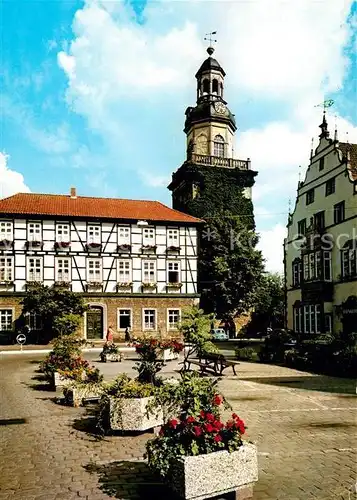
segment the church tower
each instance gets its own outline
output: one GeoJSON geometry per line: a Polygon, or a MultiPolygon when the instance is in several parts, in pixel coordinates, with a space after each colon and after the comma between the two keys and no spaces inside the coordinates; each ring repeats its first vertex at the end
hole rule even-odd
{"type": "MultiPolygon", "coordinates": [[[[257,173],[251,170],[250,159],[242,160],[234,158],[234,143],[237,127],[234,114],[230,111],[224,98],[225,80],[225,72],[216,59],[212,57],[214,50],[210,45],[207,50],[209,56],[202,64],[195,76],[197,81],[197,95],[196,106],[187,108],[184,130],[187,139],[186,152],[186,159],[182,165],[172,176],[172,180],[168,188],[172,192],[173,208],[190,213],[194,211],[196,216],[205,216],[196,212],[198,207],[196,202],[194,210],[191,202],[206,195],[205,191],[212,183],[207,181],[207,175],[215,185],[215,179],[218,185],[227,182],[237,187],[246,199],[251,199],[251,189],[254,183],[254,178],[257,173]]],[[[227,209],[234,207],[223,207],[227,209]]]]}

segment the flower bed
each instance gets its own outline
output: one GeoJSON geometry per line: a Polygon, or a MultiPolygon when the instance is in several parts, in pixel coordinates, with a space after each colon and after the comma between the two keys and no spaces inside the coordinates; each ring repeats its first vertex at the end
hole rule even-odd
{"type": "Polygon", "coordinates": [[[100,352],[100,357],[102,362],[106,362],[110,361],[114,362],[118,362],[122,361],[122,355],[119,351],[119,349],[115,344],[114,342],[107,342],[103,347],[103,349],[101,353],[100,352]]]}
{"type": "Polygon", "coordinates": [[[220,406],[229,407],[223,396],[216,392],[217,382],[210,379],[202,379],[196,373],[181,374],[181,380],[177,385],[165,384],[157,389],[155,400],[156,407],[164,407],[166,415],[176,413],[180,417],[171,419],[163,425],[158,436],[147,443],[147,455],[149,467],[156,473],[184,500],[201,500],[244,488],[245,498],[252,498],[253,484],[258,479],[257,450],[254,445],[242,440],[246,430],[244,423],[235,412],[226,423],[220,419],[220,406]]]}
{"type": "Polygon", "coordinates": [[[160,408],[148,408],[153,401],[153,396],[155,392],[155,386],[151,384],[132,379],[125,374],[121,374],[112,383],[107,385],[103,393],[100,403],[100,407],[98,427],[104,431],[107,429],[125,431],[142,431],[162,425],[163,421],[163,415],[160,408]]]}

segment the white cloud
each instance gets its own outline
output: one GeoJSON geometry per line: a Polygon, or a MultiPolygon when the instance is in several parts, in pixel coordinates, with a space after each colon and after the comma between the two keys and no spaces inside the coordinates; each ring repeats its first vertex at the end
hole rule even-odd
{"type": "MultiPolygon", "coordinates": [[[[269,209],[271,215],[286,212],[288,197],[294,199],[300,164],[302,178],[308,164],[312,137],[317,137],[322,109],[313,107],[343,87],[348,61],[344,49],[351,35],[352,23],[346,22],[353,0],[339,0],[284,2],[280,0],[253,0],[220,2],[216,1],[162,2],[148,3],[145,9],[145,22],[142,26],[133,22],[133,14],[123,2],[108,2],[100,0],[87,0],[85,6],[76,13],[73,25],[74,38],[58,53],[58,63],[68,77],[67,99],[73,109],[87,118],[90,127],[101,135],[114,153],[136,147],[130,160],[137,163],[133,167],[145,184],[151,187],[165,186],[167,177],[177,165],[165,165],[166,156],[153,176],[143,172],[141,164],[151,162],[148,151],[149,136],[157,151],[160,144],[174,144],[163,122],[163,116],[177,115],[177,111],[192,103],[195,92],[194,75],[205,56],[202,26],[212,26],[218,33],[217,58],[227,72],[226,96],[233,112],[239,113],[233,100],[264,102],[274,106],[275,117],[269,121],[262,112],[254,118],[257,125],[237,134],[237,155],[242,158],[251,157],[252,167],[259,172],[253,192],[254,201],[269,209]],[[154,130],[159,138],[150,135],[154,130]],[[146,118],[152,112],[151,122],[146,118]]],[[[270,219],[271,230],[262,231],[262,247],[270,269],[281,269],[284,214],[270,219]]],[[[345,140],[348,129],[350,143],[357,131],[346,119],[338,118],[340,140],[345,140]]],[[[334,118],[329,117],[330,130],[333,135],[334,118]]],[[[182,161],[185,146],[182,138],[182,161]]],[[[177,133],[182,129],[179,123],[177,133]]]]}
{"type": "Polygon", "coordinates": [[[0,152],[0,198],[7,197],[19,192],[30,192],[29,187],[25,184],[23,175],[15,171],[9,169],[7,165],[8,160],[9,156],[2,152],[0,152]]]}
{"type": "Polygon", "coordinates": [[[158,188],[166,187],[169,183],[170,181],[168,176],[158,175],[152,172],[140,171],[140,177],[144,180],[145,184],[151,187],[158,188]]]}
{"type": "Polygon", "coordinates": [[[280,224],[276,224],[272,229],[259,232],[260,236],[260,240],[257,247],[261,250],[266,261],[265,266],[266,270],[270,272],[276,272],[283,273],[283,243],[287,232],[286,227],[280,224]]]}
{"type": "Polygon", "coordinates": [[[106,2],[88,0],[83,8],[77,11],[73,25],[75,37],[67,51],[59,52],[58,59],[60,65],[69,77],[69,97],[73,99],[93,97],[104,101],[120,95],[135,97],[148,91],[174,92],[183,85],[189,84],[193,70],[203,57],[203,40],[200,32],[202,24],[215,26],[218,32],[221,59],[229,75],[231,84],[252,94],[264,92],[266,98],[288,99],[316,91],[324,81],[325,91],[336,90],[342,83],[347,60],[341,51],[350,33],[346,18],[353,1],[326,0],[322,2],[303,0],[296,2],[282,2],[278,0],[250,0],[243,2],[225,2],[223,9],[221,2],[157,2],[146,7],[146,25],[136,25],[123,5],[110,5],[106,2]]]}

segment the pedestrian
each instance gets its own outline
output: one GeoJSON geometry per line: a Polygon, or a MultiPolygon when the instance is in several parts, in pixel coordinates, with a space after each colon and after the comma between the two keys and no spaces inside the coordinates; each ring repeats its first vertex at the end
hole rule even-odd
{"type": "Polygon", "coordinates": [[[109,342],[113,342],[114,336],[114,332],[112,326],[110,325],[107,331],[106,341],[109,342]]]}
{"type": "Polygon", "coordinates": [[[125,329],[125,341],[127,342],[131,342],[131,340],[130,329],[128,325],[125,329]]]}

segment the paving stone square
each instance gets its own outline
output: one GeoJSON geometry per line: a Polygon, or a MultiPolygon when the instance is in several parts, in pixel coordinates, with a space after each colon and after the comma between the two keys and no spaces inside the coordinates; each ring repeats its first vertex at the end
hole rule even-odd
{"type": "MultiPolygon", "coordinates": [[[[93,407],[73,408],[57,404],[54,399],[61,395],[50,390],[36,371],[43,354],[22,353],[0,356],[0,468],[0,500],[70,500],[74,499],[101,500],[112,498],[124,500],[148,499],[159,500],[173,499],[172,493],[151,475],[143,458],[146,441],[154,435],[150,432],[132,435],[110,435],[99,441],[93,423],[93,407]]],[[[308,499],[331,500],[356,500],[355,490],[357,479],[357,408],[355,380],[321,376],[281,367],[243,362],[239,365],[237,378],[228,370],[220,382],[221,389],[237,413],[245,420],[248,427],[247,438],[257,443],[259,454],[259,480],[254,489],[254,500],[304,500],[308,499]]],[[[86,353],[86,358],[99,367],[108,381],[122,370],[135,377],[132,355],[121,363],[98,363],[98,353],[86,353]]],[[[165,377],[177,376],[178,362],[169,362],[164,371],[165,377]]]]}

